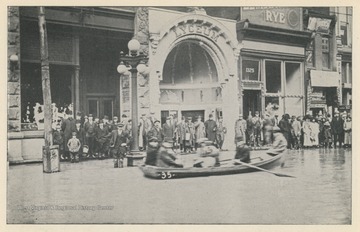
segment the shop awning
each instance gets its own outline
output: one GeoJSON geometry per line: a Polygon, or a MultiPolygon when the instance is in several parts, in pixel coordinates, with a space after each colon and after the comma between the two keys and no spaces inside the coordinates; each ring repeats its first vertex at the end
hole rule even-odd
{"type": "Polygon", "coordinates": [[[340,85],[339,82],[339,75],[337,72],[333,71],[312,70],[311,70],[310,72],[311,82],[311,86],[314,87],[337,87],[340,85]]]}

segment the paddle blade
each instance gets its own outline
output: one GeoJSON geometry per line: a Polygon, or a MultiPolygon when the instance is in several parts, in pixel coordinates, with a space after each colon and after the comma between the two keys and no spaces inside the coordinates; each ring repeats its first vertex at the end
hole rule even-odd
{"type": "Polygon", "coordinates": [[[272,172],[274,175],[281,177],[286,177],[295,178],[297,177],[285,174],[278,173],[272,172]]]}

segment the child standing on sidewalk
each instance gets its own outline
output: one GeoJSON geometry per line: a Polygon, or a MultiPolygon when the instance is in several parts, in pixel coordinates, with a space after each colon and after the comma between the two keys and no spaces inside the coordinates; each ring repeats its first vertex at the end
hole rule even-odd
{"type": "Polygon", "coordinates": [[[70,139],[69,140],[67,144],[68,148],[69,148],[70,154],[71,163],[78,162],[79,162],[79,152],[81,145],[80,141],[77,137],[76,139],[76,132],[72,132],[72,138],[70,139]]]}

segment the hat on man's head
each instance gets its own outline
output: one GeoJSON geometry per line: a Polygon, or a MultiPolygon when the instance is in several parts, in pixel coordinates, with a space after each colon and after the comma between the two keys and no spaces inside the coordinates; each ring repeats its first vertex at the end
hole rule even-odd
{"type": "Polygon", "coordinates": [[[76,132],[72,132],[73,137],[75,134],[75,137],[77,133],[76,132]]]}
{"type": "Polygon", "coordinates": [[[124,124],[123,123],[119,123],[118,122],[117,127],[120,128],[124,127],[124,124]]]}
{"type": "Polygon", "coordinates": [[[142,116],[146,116],[146,114],[144,113],[142,114],[140,115],[142,116]]]}
{"type": "Polygon", "coordinates": [[[192,120],[192,117],[187,117],[188,120],[192,120]]]}
{"type": "Polygon", "coordinates": [[[239,117],[243,117],[243,114],[241,113],[240,112],[239,117]]]}
{"type": "Polygon", "coordinates": [[[107,120],[110,118],[106,115],[105,114],[104,119],[108,119],[107,120]]]}
{"type": "Polygon", "coordinates": [[[169,142],[163,142],[162,145],[163,147],[168,148],[172,148],[173,146],[173,144],[169,142]]]}
{"type": "Polygon", "coordinates": [[[169,116],[165,119],[170,120],[171,120],[171,117],[169,116]]]}
{"type": "Polygon", "coordinates": [[[81,124],[81,120],[76,120],[76,124],[81,124]]]}
{"type": "Polygon", "coordinates": [[[99,124],[103,124],[104,123],[103,120],[99,120],[99,124]]]}
{"type": "Polygon", "coordinates": [[[126,118],[127,116],[128,115],[124,114],[123,113],[122,118],[126,118]]]}
{"type": "Polygon", "coordinates": [[[93,117],[93,114],[89,114],[88,117],[93,117]]]}
{"type": "Polygon", "coordinates": [[[281,130],[278,126],[274,126],[272,129],[273,132],[280,132],[281,130]]]}
{"type": "Polygon", "coordinates": [[[255,111],[255,114],[259,114],[259,111],[255,111]]]}
{"type": "Polygon", "coordinates": [[[213,114],[209,114],[209,118],[212,118],[213,116],[213,114]]]}
{"type": "Polygon", "coordinates": [[[155,123],[159,122],[159,123],[161,122],[157,119],[153,122],[155,123]]]}
{"type": "Polygon", "coordinates": [[[156,137],[151,137],[151,139],[150,137],[148,141],[151,142],[158,142],[158,138],[156,137]]]}

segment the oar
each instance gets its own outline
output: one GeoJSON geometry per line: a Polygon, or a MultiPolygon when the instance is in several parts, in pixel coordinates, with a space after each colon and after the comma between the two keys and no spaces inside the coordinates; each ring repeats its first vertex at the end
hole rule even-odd
{"type": "Polygon", "coordinates": [[[242,164],[242,165],[262,171],[272,174],[273,174],[279,177],[288,177],[295,178],[297,177],[289,175],[273,172],[259,167],[243,162],[238,160],[234,160],[235,163],[242,164]]]}

